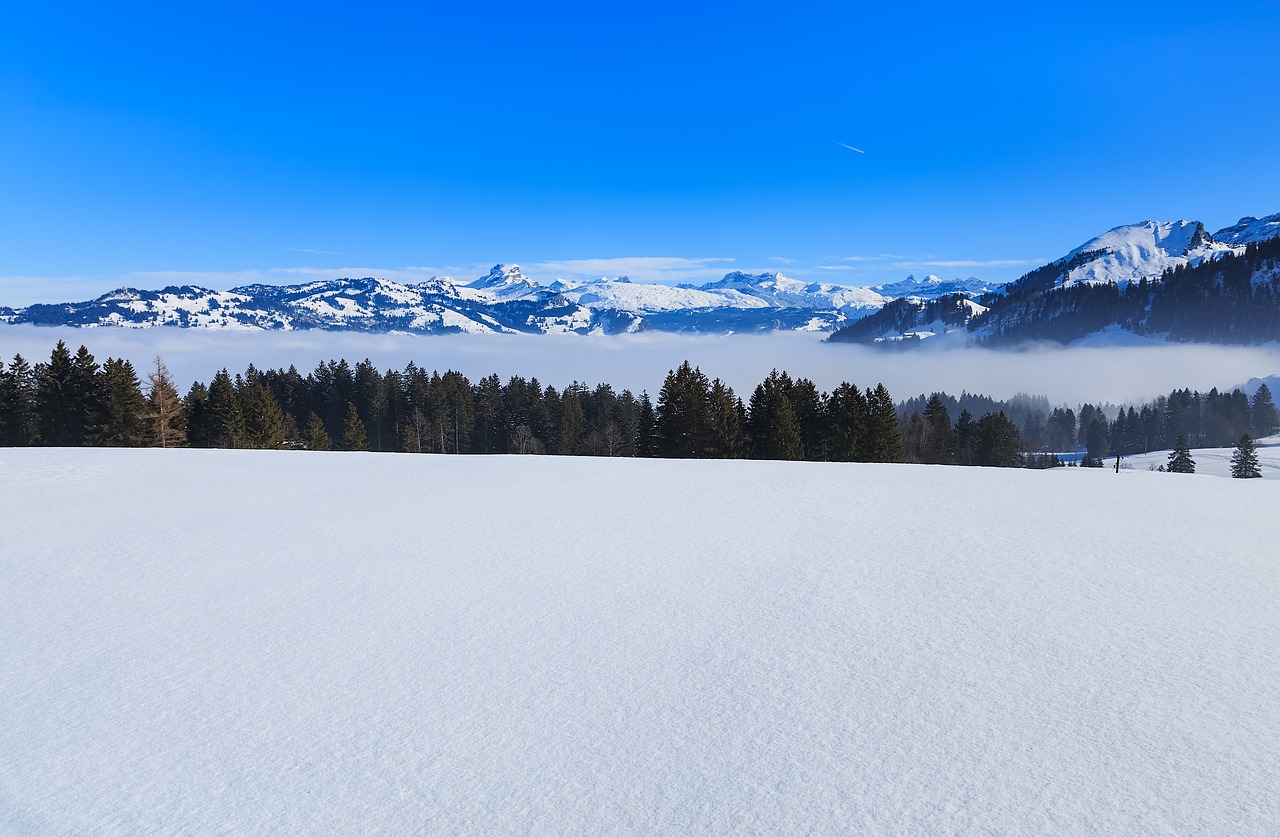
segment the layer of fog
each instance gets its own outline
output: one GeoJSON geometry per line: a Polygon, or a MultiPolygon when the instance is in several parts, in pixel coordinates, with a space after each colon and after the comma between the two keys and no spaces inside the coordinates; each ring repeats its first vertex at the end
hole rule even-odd
{"type": "Polygon", "coordinates": [[[368,357],[379,369],[403,369],[408,362],[433,370],[457,369],[473,380],[486,375],[537,377],[543,385],[610,383],[616,389],[657,394],[667,371],[687,359],[711,377],[720,377],[745,397],[774,367],[812,380],[823,390],[847,380],[865,388],[882,381],[897,399],[940,390],[957,394],[963,390],[1007,398],[1020,392],[1047,396],[1052,403],[1111,402],[1121,404],[1165,394],[1175,388],[1230,387],[1280,372],[1280,346],[1234,347],[1163,344],[1000,351],[975,349],[919,349],[894,351],[822,343],[820,335],[786,334],[717,337],[658,334],[599,337],[568,335],[467,335],[436,337],[320,332],[227,332],[177,329],[47,328],[24,326],[0,326],[0,357],[7,363],[16,351],[32,362],[46,359],[57,340],[63,340],[74,350],[83,343],[100,361],[109,356],[128,358],[142,376],[157,354],[163,357],[183,391],[194,380],[208,381],[217,370],[242,371],[251,363],[260,368],[296,367],[303,375],[328,359],[346,358],[351,364],[368,357]]]}

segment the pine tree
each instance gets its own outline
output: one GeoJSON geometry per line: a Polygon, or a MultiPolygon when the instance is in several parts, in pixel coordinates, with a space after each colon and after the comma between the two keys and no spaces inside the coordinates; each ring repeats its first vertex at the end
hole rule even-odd
{"type": "Polygon", "coordinates": [[[562,403],[559,440],[556,452],[562,455],[576,455],[580,453],[580,446],[586,423],[580,395],[582,389],[576,383],[564,389],[561,399],[562,403]]]}
{"type": "Polygon", "coordinates": [[[343,425],[342,444],[342,449],[348,451],[367,451],[369,447],[368,439],[365,427],[354,404],[349,403],[343,425]]]}
{"type": "Polygon", "coordinates": [[[867,434],[864,442],[863,461],[878,462],[905,462],[905,454],[901,432],[898,422],[896,406],[886,388],[881,382],[874,390],[868,389],[865,394],[868,410],[867,434]]]}
{"type": "Polygon", "coordinates": [[[826,432],[828,457],[833,461],[857,461],[863,452],[868,419],[866,401],[858,387],[847,382],[843,382],[832,391],[825,405],[826,432]]]}
{"type": "Polygon", "coordinates": [[[651,400],[646,391],[642,391],[637,419],[635,443],[635,456],[640,457],[649,457],[654,456],[656,431],[656,414],[651,400]]]}
{"type": "Polygon", "coordinates": [[[331,449],[332,442],[322,420],[316,412],[310,412],[305,430],[305,445],[308,450],[319,451],[327,451],[331,449]]]}
{"type": "Polygon", "coordinates": [[[244,443],[246,447],[261,449],[277,449],[283,446],[285,439],[285,425],[283,413],[274,395],[263,380],[259,379],[252,384],[245,387],[241,396],[244,425],[244,443]]]}
{"type": "Polygon", "coordinates": [[[245,436],[245,427],[242,407],[238,393],[226,369],[221,369],[215,376],[208,390],[208,397],[206,401],[208,438],[211,446],[221,448],[238,448],[244,446],[245,436]]]}
{"type": "Polygon", "coordinates": [[[710,431],[710,418],[708,405],[710,383],[702,371],[685,361],[675,370],[670,370],[659,393],[656,417],[657,451],[660,456],[672,458],[691,458],[704,456],[708,446],[710,431]]]}
{"type": "Polygon", "coordinates": [[[974,464],[991,467],[1022,467],[1024,463],[1022,455],[1020,433],[1016,424],[1001,412],[984,414],[976,424],[974,435],[974,464]]]}
{"type": "Polygon", "coordinates": [[[804,458],[804,448],[799,424],[789,395],[792,385],[790,377],[774,368],[766,379],[755,388],[747,407],[747,426],[753,458],[779,460],[799,460],[804,458]]]}
{"type": "Polygon", "coordinates": [[[938,393],[934,393],[927,402],[923,415],[924,424],[923,461],[932,464],[950,464],[954,458],[955,440],[948,409],[938,393]]]}
{"type": "Polygon", "coordinates": [[[1231,463],[1231,477],[1236,478],[1261,478],[1262,474],[1258,461],[1255,442],[1250,435],[1246,433],[1239,440],[1233,452],[1231,463]]]}
{"type": "Polygon", "coordinates": [[[26,446],[35,444],[38,439],[37,388],[35,371],[21,354],[15,354],[7,370],[0,371],[0,446],[26,446]]]}
{"type": "Polygon", "coordinates": [[[1172,473],[1195,473],[1195,464],[1190,452],[1188,437],[1180,434],[1177,439],[1173,450],[1169,455],[1166,470],[1172,473]]]}
{"type": "Polygon", "coordinates": [[[1250,423],[1254,433],[1259,437],[1269,436],[1280,430],[1280,416],[1274,403],[1269,386],[1264,381],[1252,398],[1250,409],[1250,423]]]}
{"type": "Polygon", "coordinates": [[[187,441],[186,416],[179,396],[166,365],[158,355],[154,361],[155,369],[147,375],[149,386],[143,417],[145,424],[144,438],[147,445],[164,448],[184,446],[187,441]]]}
{"type": "Polygon", "coordinates": [[[130,361],[108,358],[101,367],[101,381],[98,388],[101,393],[101,399],[97,410],[98,422],[92,438],[94,444],[119,447],[136,447],[143,443],[145,431],[144,418],[146,403],[136,374],[130,361]]]}

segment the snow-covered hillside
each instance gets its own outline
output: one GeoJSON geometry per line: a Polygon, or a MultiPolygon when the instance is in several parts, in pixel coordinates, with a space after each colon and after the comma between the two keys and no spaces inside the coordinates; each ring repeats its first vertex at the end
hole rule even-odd
{"type": "Polygon", "coordinates": [[[1265,834],[1280,825],[1280,608],[1274,517],[1280,484],[1076,469],[1038,472],[907,466],[211,451],[0,449],[0,503],[7,525],[0,560],[0,832],[21,834],[150,833],[1132,833],[1265,834]]]}
{"type": "Polygon", "coordinates": [[[1120,226],[1090,240],[1070,252],[1065,258],[1068,263],[1084,254],[1098,254],[1069,271],[1063,284],[1069,286],[1082,283],[1123,283],[1143,278],[1156,279],[1167,269],[1185,264],[1195,264],[1223,253],[1234,252],[1233,247],[1218,242],[1206,233],[1202,223],[1190,221],[1165,222],[1146,221],[1136,224],[1120,226]]]}

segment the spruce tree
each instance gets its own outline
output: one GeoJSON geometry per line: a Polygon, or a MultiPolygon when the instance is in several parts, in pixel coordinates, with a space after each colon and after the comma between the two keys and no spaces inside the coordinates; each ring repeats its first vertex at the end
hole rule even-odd
{"type": "Polygon", "coordinates": [[[825,420],[828,457],[833,461],[858,461],[864,449],[864,438],[867,433],[868,418],[866,401],[858,387],[847,382],[843,382],[831,392],[825,406],[825,420]]]}
{"type": "Polygon", "coordinates": [[[261,449],[277,449],[283,446],[286,437],[284,415],[273,393],[263,380],[259,379],[252,384],[245,387],[241,396],[244,425],[244,443],[246,447],[261,449]]]}
{"type": "Polygon", "coordinates": [[[1271,390],[1267,384],[1263,382],[1253,397],[1250,406],[1250,423],[1254,433],[1259,437],[1269,436],[1280,430],[1280,415],[1273,401],[1271,390]]]}
{"type": "Polygon", "coordinates": [[[97,410],[98,422],[93,434],[92,442],[99,445],[119,447],[136,447],[143,443],[145,432],[144,415],[146,404],[137,376],[130,362],[126,360],[108,358],[101,367],[100,402],[97,410]]]}
{"type": "Polygon", "coordinates": [[[659,393],[656,415],[657,452],[660,456],[672,458],[691,458],[703,456],[708,446],[710,433],[709,382],[701,370],[684,361],[676,370],[670,370],[659,393]]]}
{"type": "Polygon", "coordinates": [[[1262,474],[1258,461],[1255,442],[1249,434],[1244,434],[1237,443],[1231,461],[1231,477],[1246,479],[1253,478],[1261,478],[1262,474]]]}
{"type": "Polygon", "coordinates": [[[954,427],[957,463],[965,466],[974,465],[974,440],[976,425],[971,414],[968,409],[962,409],[954,427]]]}
{"type": "Polygon", "coordinates": [[[1180,434],[1177,438],[1173,451],[1169,454],[1166,471],[1173,473],[1195,473],[1195,464],[1190,452],[1188,437],[1180,434]]]}
{"type": "Polygon", "coordinates": [[[886,388],[881,382],[874,390],[868,389],[865,395],[868,408],[868,430],[864,443],[863,461],[878,462],[905,462],[905,454],[901,432],[897,418],[896,406],[886,388]]]}
{"type": "Polygon", "coordinates": [[[989,467],[1022,467],[1024,463],[1022,454],[1020,433],[1017,425],[1002,412],[984,414],[976,424],[974,435],[974,464],[989,467]]]}
{"type": "Polygon", "coordinates": [[[239,395],[226,369],[221,369],[215,376],[209,388],[206,406],[208,413],[207,426],[210,446],[221,448],[237,448],[245,446],[245,423],[239,395]]]}
{"type": "Polygon", "coordinates": [[[21,354],[15,354],[8,368],[0,372],[0,446],[28,446],[36,443],[38,434],[37,399],[36,395],[37,387],[35,371],[21,354]]]}
{"type": "Polygon", "coordinates": [[[788,375],[774,369],[766,379],[756,387],[747,405],[747,428],[753,457],[759,459],[782,460],[802,460],[805,453],[799,423],[789,396],[793,385],[788,375]]]}
{"type": "Polygon", "coordinates": [[[327,451],[331,449],[332,441],[319,415],[314,411],[310,413],[304,433],[306,449],[315,451],[327,451]]]}
{"type": "Polygon", "coordinates": [[[635,442],[636,457],[649,457],[654,456],[656,431],[656,414],[651,400],[646,391],[642,391],[637,419],[635,442]]]}
{"type": "Polygon", "coordinates": [[[342,444],[342,449],[346,451],[366,451],[370,448],[365,427],[354,404],[349,403],[345,419],[343,423],[342,444]]]}
{"type": "Polygon", "coordinates": [[[41,443],[52,446],[79,446],[83,440],[83,423],[77,419],[71,354],[64,342],[59,340],[52,351],[48,362],[39,364],[35,367],[37,420],[41,443]]]}

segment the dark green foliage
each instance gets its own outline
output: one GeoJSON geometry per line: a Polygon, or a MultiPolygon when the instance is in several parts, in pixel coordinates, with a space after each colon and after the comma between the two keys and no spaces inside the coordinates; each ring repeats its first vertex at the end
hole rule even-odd
{"type": "Polygon", "coordinates": [[[1231,461],[1231,477],[1236,478],[1248,479],[1262,477],[1257,455],[1255,442],[1249,434],[1244,434],[1236,444],[1231,461]]]}
{"type": "Polygon", "coordinates": [[[324,425],[323,421],[316,412],[311,412],[304,430],[304,442],[306,449],[316,451],[327,451],[331,449],[332,441],[324,425]]]}
{"type": "Polygon", "coordinates": [[[348,403],[346,415],[344,419],[341,440],[341,449],[347,451],[366,451],[370,448],[365,426],[354,404],[348,403]]]}
{"type": "Polygon", "coordinates": [[[826,403],[827,450],[831,461],[858,461],[866,448],[864,441],[868,431],[868,413],[866,399],[857,387],[847,382],[843,382],[833,390],[826,403]]]}
{"type": "Polygon", "coordinates": [[[91,443],[104,446],[127,447],[140,446],[146,437],[146,427],[144,421],[147,403],[142,393],[139,380],[129,361],[108,358],[101,367],[101,389],[100,404],[97,410],[98,422],[91,443]]]}
{"type": "Polygon", "coordinates": [[[1254,395],[1250,407],[1250,423],[1253,433],[1260,437],[1265,437],[1273,434],[1280,430],[1280,416],[1274,403],[1271,391],[1268,385],[1264,381],[1254,395]]]}
{"type": "Polygon", "coordinates": [[[879,384],[873,389],[868,389],[865,394],[867,409],[867,422],[860,461],[877,462],[905,462],[905,454],[901,432],[897,419],[897,410],[891,397],[883,384],[879,384]]]}
{"type": "Polygon", "coordinates": [[[203,407],[203,429],[210,446],[222,448],[238,448],[244,446],[246,429],[239,394],[226,369],[216,373],[208,390],[208,396],[203,407]]]}
{"type": "Polygon", "coordinates": [[[84,441],[84,422],[80,412],[73,373],[72,357],[64,342],[59,340],[52,352],[48,363],[37,364],[34,371],[36,383],[37,422],[40,440],[44,445],[59,446],[78,446],[84,441]]]}
{"type": "Polygon", "coordinates": [[[243,443],[245,447],[259,449],[277,449],[283,447],[286,437],[286,426],[283,412],[269,386],[261,379],[246,387],[240,395],[244,425],[243,443]]]}
{"type": "Polygon", "coordinates": [[[754,458],[778,460],[799,460],[806,457],[799,423],[790,396],[794,388],[790,376],[775,369],[754,391],[747,406],[747,429],[751,447],[751,453],[754,458]]]}
{"type": "Polygon", "coordinates": [[[1191,454],[1187,436],[1183,435],[1177,438],[1174,448],[1169,455],[1166,467],[1167,471],[1173,473],[1195,473],[1195,464],[1191,454]]]}
{"type": "Polygon", "coordinates": [[[38,438],[37,395],[36,372],[21,354],[15,354],[7,370],[0,363],[0,446],[24,446],[36,444],[38,438]]]}
{"type": "Polygon", "coordinates": [[[710,441],[709,382],[700,369],[692,368],[686,360],[678,369],[669,372],[659,393],[656,422],[657,455],[670,458],[687,458],[704,456],[710,441]]]}
{"type": "Polygon", "coordinates": [[[956,450],[957,464],[966,465],[976,465],[974,451],[976,436],[976,423],[966,408],[960,414],[956,421],[954,432],[956,450]]]}
{"type": "Polygon", "coordinates": [[[923,432],[921,461],[933,464],[949,464],[954,460],[956,447],[955,435],[952,426],[949,412],[938,393],[934,393],[927,402],[923,417],[923,432]]]}
{"type": "Polygon", "coordinates": [[[986,414],[978,420],[973,433],[973,453],[975,465],[991,467],[1020,467],[1024,466],[1020,435],[1017,425],[1002,412],[986,414]]]}
{"type": "Polygon", "coordinates": [[[635,448],[636,456],[643,457],[650,457],[654,455],[656,450],[657,424],[656,413],[646,390],[641,397],[638,413],[635,440],[635,448]]]}

